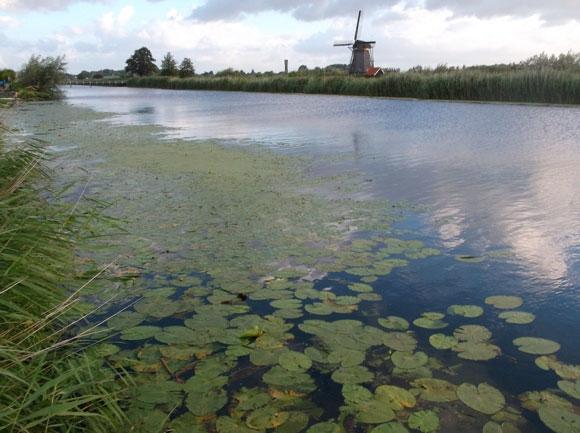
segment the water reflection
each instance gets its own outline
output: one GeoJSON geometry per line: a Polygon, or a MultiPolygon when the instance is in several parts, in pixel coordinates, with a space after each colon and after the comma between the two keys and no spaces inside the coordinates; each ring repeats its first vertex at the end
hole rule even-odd
{"type": "MultiPolygon", "coordinates": [[[[69,102],[116,114],[115,121],[124,124],[157,124],[175,128],[167,133],[172,137],[227,140],[241,143],[257,142],[289,152],[308,152],[323,170],[359,170],[365,174],[365,188],[375,196],[427,205],[425,235],[453,254],[481,254],[499,249],[511,249],[514,265],[508,270],[489,268],[490,273],[501,273],[512,289],[536,295],[534,301],[548,314],[563,315],[580,308],[580,169],[580,110],[576,108],[447,103],[316,96],[91,88],[66,88],[69,102]],[[342,156],[331,164],[329,156],[342,156]]],[[[577,337],[580,332],[580,320],[566,316],[559,319],[561,323],[575,326],[577,337]]],[[[491,286],[497,276],[485,275],[480,284],[491,286]]]]}

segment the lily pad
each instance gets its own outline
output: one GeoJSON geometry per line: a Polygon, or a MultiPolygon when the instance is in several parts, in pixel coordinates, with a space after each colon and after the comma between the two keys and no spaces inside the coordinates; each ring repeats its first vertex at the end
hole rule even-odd
{"type": "Polygon", "coordinates": [[[516,296],[511,296],[499,295],[497,296],[491,296],[486,298],[485,301],[486,304],[491,305],[498,309],[512,310],[520,307],[523,303],[523,298],[516,296]]]}
{"type": "Polygon", "coordinates": [[[353,283],[348,286],[349,289],[356,292],[360,293],[364,293],[373,292],[373,287],[367,284],[361,283],[353,283]]]}
{"type": "Polygon", "coordinates": [[[465,263],[473,264],[477,264],[481,263],[485,261],[485,256],[462,255],[456,255],[455,258],[458,261],[465,263]]]}
{"type": "Polygon", "coordinates": [[[513,340],[514,345],[516,345],[520,351],[530,354],[541,355],[547,355],[552,354],[560,350],[560,344],[550,340],[541,338],[529,337],[521,337],[513,340]]]}
{"type": "Polygon", "coordinates": [[[120,337],[122,340],[131,341],[147,340],[147,339],[155,337],[158,334],[162,332],[161,328],[154,326],[137,326],[123,331],[120,337]]]}
{"type": "Polygon", "coordinates": [[[366,367],[358,366],[352,367],[342,367],[335,371],[332,375],[332,380],[338,383],[345,384],[356,384],[369,382],[373,380],[374,376],[366,367]]]}
{"type": "Polygon", "coordinates": [[[307,433],[341,433],[341,429],[340,426],[334,423],[330,422],[321,422],[323,423],[318,423],[310,427],[307,431],[307,433]]]}
{"type": "Polygon", "coordinates": [[[412,382],[412,386],[419,390],[421,399],[432,402],[449,402],[457,400],[457,386],[444,380],[431,378],[421,378],[423,379],[418,379],[412,382]]]}
{"type": "Polygon", "coordinates": [[[393,410],[382,401],[376,400],[371,400],[358,404],[356,418],[358,422],[368,424],[381,424],[393,420],[396,416],[393,410]]]}
{"type": "Polygon", "coordinates": [[[270,406],[269,406],[255,410],[246,418],[246,425],[250,428],[255,430],[274,429],[285,423],[289,418],[289,413],[282,411],[270,406]]]}
{"type": "Polygon", "coordinates": [[[500,424],[494,421],[490,421],[484,425],[483,433],[521,433],[520,431],[514,424],[507,422],[500,424]]]}
{"type": "Polygon", "coordinates": [[[216,413],[226,405],[228,400],[226,392],[222,389],[212,389],[203,393],[190,393],[186,400],[186,405],[190,412],[197,416],[208,416],[216,413]]]}
{"type": "Polygon", "coordinates": [[[423,433],[429,433],[437,431],[439,427],[439,417],[434,411],[430,410],[425,410],[412,413],[408,420],[408,423],[411,428],[415,430],[418,430],[423,433]]]}
{"type": "Polygon", "coordinates": [[[541,391],[532,391],[523,393],[520,397],[523,407],[532,411],[536,411],[543,406],[547,406],[568,411],[572,411],[573,407],[572,403],[565,399],[547,390],[541,391]]]}
{"type": "Polygon", "coordinates": [[[355,405],[364,402],[369,401],[373,399],[373,395],[371,391],[364,387],[356,384],[345,384],[342,389],[342,393],[344,398],[347,403],[355,405]]]}
{"type": "Polygon", "coordinates": [[[384,335],[383,340],[383,344],[391,349],[398,351],[409,352],[414,351],[417,345],[416,339],[411,335],[406,333],[400,332],[389,332],[384,335]]]}
{"type": "Polygon", "coordinates": [[[389,422],[389,423],[378,426],[373,429],[370,433],[409,433],[409,430],[402,424],[398,422],[389,422]]]}
{"type": "Polygon", "coordinates": [[[505,399],[502,393],[495,388],[485,383],[480,384],[477,386],[468,383],[464,383],[457,388],[457,394],[461,401],[469,407],[477,411],[488,415],[492,415],[500,411],[505,406],[505,399]]]}
{"type": "Polygon", "coordinates": [[[474,342],[468,341],[466,342],[461,342],[452,348],[456,352],[460,358],[475,361],[487,361],[496,358],[501,355],[501,350],[498,346],[485,342],[474,342]]]}
{"type": "Polygon", "coordinates": [[[562,381],[558,381],[558,387],[564,392],[570,396],[576,399],[580,399],[580,380],[575,381],[577,382],[568,381],[560,380],[562,381]]]}
{"type": "Polygon", "coordinates": [[[385,328],[392,330],[399,331],[406,331],[409,327],[409,322],[403,318],[395,316],[389,316],[386,318],[379,318],[378,323],[385,328]]]}
{"type": "Polygon", "coordinates": [[[447,309],[447,313],[452,315],[456,315],[468,318],[475,318],[479,317],[483,315],[484,311],[481,307],[474,305],[452,305],[447,309]]]}
{"type": "MultiPolygon", "coordinates": [[[[216,422],[217,433],[256,433],[256,430],[245,427],[247,426],[240,425],[238,420],[226,416],[218,418],[216,422]]],[[[207,432],[207,429],[205,427],[199,432],[207,432]]],[[[188,433],[188,431],[184,429],[183,433],[188,433]]],[[[197,433],[194,429],[193,433],[197,433]]]]}
{"type": "Polygon", "coordinates": [[[452,348],[456,346],[460,342],[454,336],[450,336],[443,334],[434,334],[429,337],[429,341],[432,346],[437,349],[442,350],[447,350],[452,348]]]}
{"type": "Polygon", "coordinates": [[[556,433],[580,433],[580,416],[572,412],[548,406],[541,406],[538,412],[540,418],[544,424],[556,433]]]}
{"type": "Polygon", "coordinates": [[[519,311],[505,311],[500,313],[498,317],[503,320],[510,324],[518,324],[523,325],[531,323],[535,320],[535,315],[531,313],[519,311]]]}
{"type": "Polygon", "coordinates": [[[413,370],[426,365],[429,359],[427,355],[423,352],[418,352],[414,353],[408,352],[394,352],[391,358],[392,361],[395,366],[401,369],[408,370],[413,370]]]}
{"type": "Polygon", "coordinates": [[[312,360],[307,356],[302,353],[290,351],[286,351],[279,357],[278,361],[281,366],[287,370],[292,371],[305,371],[309,369],[312,365],[312,360]]]}
{"type": "Polygon", "coordinates": [[[442,319],[445,315],[438,313],[424,313],[421,317],[413,321],[413,324],[418,327],[426,329],[442,329],[447,327],[448,323],[444,322],[442,319]]]}
{"type": "Polygon", "coordinates": [[[465,325],[458,328],[454,331],[454,336],[460,341],[466,341],[474,343],[482,342],[486,342],[492,337],[492,333],[486,328],[480,325],[465,325]]]}
{"type": "Polygon", "coordinates": [[[393,410],[398,411],[414,407],[416,404],[416,399],[410,392],[405,389],[396,386],[388,385],[380,385],[375,391],[376,398],[377,400],[386,402],[393,410]]]}

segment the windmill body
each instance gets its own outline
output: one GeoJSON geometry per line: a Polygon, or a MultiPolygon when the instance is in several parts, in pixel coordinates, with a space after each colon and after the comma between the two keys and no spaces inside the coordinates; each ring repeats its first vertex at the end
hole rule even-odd
{"type": "Polygon", "coordinates": [[[349,74],[368,74],[369,69],[374,67],[374,57],[373,52],[376,41],[366,41],[358,39],[362,11],[359,11],[354,40],[353,42],[345,43],[340,43],[334,44],[334,46],[343,47],[348,47],[352,52],[349,68],[349,74]]]}

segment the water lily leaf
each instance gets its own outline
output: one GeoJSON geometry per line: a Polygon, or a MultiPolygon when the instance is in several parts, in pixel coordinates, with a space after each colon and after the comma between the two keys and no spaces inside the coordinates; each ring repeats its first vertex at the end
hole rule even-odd
{"type": "Polygon", "coordinates": [[[410,352],[414,351],[417,345],[416,339],[411,335],[406,333],[400,332],[389,332],[384,335],[383,340],[383,344],[391,349],[398,351],[405,352],[410,352]]]}
{"type": "Polygon", "coordinates": [[[367,284],[361,283],[353,283],[348,286],[349,289],[356,292],[361,293],[373,292],[374,291],[373,287],[367,284]]]}
{"type": "Polygon", "coordinates": [[[380,294],[376,293],[361,293],[357,295],[357,298],[361,301],[372,301],[377,302],[382,300],[383,298],[380,294]]]}
{"type": "Polygon", "coordinates": [[[547,355],[552,354],[560,350],[560,344],[553,341],[541,338],[529,337],[521,337],[513,340],[514,345],[516,345],[520,351],[530,354],[541,355],[547,355]]]}
{"type": "Polygon", "coordinates": [[[276,429],[276,433],[299,433],[304,431],[307,426],[309,422],[309,417],[307,414],[300,412],[290,412],[288,420],[281,426],[276,429]]]}
{"type": "Polygon", "coordinates": [[[154,326],[137,326],[123,331],[120,337],[122,340],[131,341],[147,340],[147,339],[155,337],[157,334],[162,333],[162,329],[158,327],[154,326]]]}
{"type": "Polygon", "coordinates": [[[359,365],[363,363],[365,359],[365,352],[345,349],[338,349],[340,350],[335,350],[329,354],[327,358],[327,362],[331,364],[341,364],[342,367],[353,367],[359,365]]]}
{"type": "Polygon", "coordinates": [[[301,317],[303,317],[304,314],[302,310],[281,309],[283,310],[278,310],[273,313],[273,316],[276,317],[284,319],[297,319],[301,317]]]}
{"type": "Polygon", "coordinates": [[[277,309],[298,309],[302,307],[302,303],[300,300],[294,299],[283,299],[281,300],[276,300],[271,302],[270,305],[273,307],[277,309]]]}
{"type": "Polygon", "coordinates": [[[153,405],[160,404],[167,404],[173,406],[181,402],[183,394],[183,387],[178,383],[170,381],[164,381],[166,382],[154,383],[149,383],[135,387],[132,391],[136,400],[140,402],[153,405]]]}
{"type": "Polygon", "coordinates": [[[162,343],[169,344],[195,344],[198,340],[198,339],[194,331],[186,327],[182,326],[174,326],[170,327],[163,328],[163,332],[161,332],[155,335],[156,340],[162,343]]]}
{"type": "Polygon", "coordinates": [[[386,318],[379,318],[378,323],[382,326],[388,329],[398,331],[404,331],[408,330],[409,326],[409,322],[403,318],[395,316],[389,316],[386,318]]]}
{"type": "Polygon", "coordinates": [[[496,358],[501,355],[501,350],[498,346],[485,342],[474,342],[468,341],[466,342],[461,342],[451,349],[457,352],[459,358],[475,361],[487,361],[496,358]]]}
{"type": "MultiPolygon", "coordinates": [[[[192,413],[187,413],[171,421],[170,426],[172,433],[206,433],[206,428],[192,413]]],[[[229,432],[225,431],[220,431],[220,433],[232,433],[231,430],[229,432]]],[[[251,433],[249,432],[242,432],[245,433],[251,433]]],[[[154,430],[148,430],[151,431],[156,431],[154,430]]]]}
{"type": "Polygon", "coordinates": [[[408,420],[409,426],[413,429],[421,431],[423,433],[429,433],[437,431],[439,427],[439,418],[435,412],[430,410],[425,410],[412,413],[408,420]]]}
{"type": "Polygon", "coordinates": [[[405,389],[396,386],[388,385],[380,385],[375,391],[375,395],[377,400],[386,402],[393,410],[398,411],[408,408],[413,408],[416,404],[416,399],[410,392],[405,389]]]}
{"type": "Polygon", "coordinates": [[[396,416],[394,412],[384,401],[374,400],[371,400],[358,404],[356,408],[357,410],[356,418],[358,422],[368,424],[381,424],[393,420],[396,416]]]}
{"type": "Polygon", "coordinates": [[[443,329],[449,325],[441,319],[445,316],[439,313],[424,313],[421,317],[413,321],[413,324],[418,327],[426,329],[443,329]]]}
{"type": "Polygon", "coordinates": [[[353,296],[338,296],[334,301],[335,304],[340,305],[355,305],[360,303],[361,301],[362,300],[357,297],[353,296]]]}
{"type": "Polygon", "coordinates": [[[330,422],[321,422],[323,423],[318,423],[310,427],[307,431],[307,433],[341,433],[341,429],[340,426],[334,423],[330,422]]]}
{"type": "Polygon", "coordinates": [[[373,380],[374,376],[366,367],[358,366],[351,367],[342,367],[335,371],[332,375],[332,380],[337,383],[344,384],[357,384],[362,383],[369,382],[373,380]]]}
{"type": "Polygon", "coordinates": [[[320,315],[324,316],[333,314],[335,313],[335,309],[332,305],[325,303],[313,303],[315,304],[310,304],[305,306],[305,310],[311,314],[316,315],[320,315]]]}
{"type": "Polygon", "coordinates": [[[369,401],[373,399],[373,395],[371,391],[364,387],[356,384],[345,384],[342,388],[342,393],[344,398],[347,403],[355,405],[364,402],[369,401]]]}
{"type": "Polygon", "coordinates": [[[146,318],[146,316],[140,313],[131,311],[124,311],[119,313],[107,321],[107,326],[113,329],[121,330],[125,329],[132,328],[142,323],[146,318]]]}
{"type": "Polygon", "coordinates": [[[464,383],[457,388],[457,394],[461,401],[469,407],[477,411],[488,415],[492,415],[500,411],[505,406],[505,399],[502,393],[495,388],[485,383],[480,384],[477,386],[468,383],[464,383]]]}
{"type": "Polygon", "coordinates": [[[500,295],[498,296],[491,296],[486,298],[485,301],[486,304],[491,305],[498,309],[512,310],[520,307],[523,303],[523,298],[516,296],[508,296],[500,295]]]}
{"type": "Polygon", "coordinates": [[[560,378],[574,381],[580,379],[580,365],[571,365],[560,362],[555,356],[540,356],[535,361],[536,365],[546,371],[553,370],[560,378]]]}
{"type": "Polygon", "coordinates": [[[532,411],[536,411],[543,406],[547,406],[568,411],[574,410],[571,402],[549,391],[545,390],[543,391],[532,391],[523,393],[520,397],[523,407],[532,411]]]}
{"type": "Polygon", "coordinates": [[[454,331],[454,336],[460,341],[475,343],[486,342],[492,337],[492,333],[486,328],[482,326],[478,325],[465,325],[458,328],[454,331]]]}
{"type": "Polygon", "coordinates": [[[445,380],[429,378],[421,378],[412,382],[412,386],[419,389],[420,393],[420,398],[427,401],[436,402],[449,402],[457,400],[457,386],[445,380]]]}
{"type": "Polygon", "coordinates": [[[278,366],[275,366],[265,373],[262,378],[264,382],[280,390],[293,390],[306,393],[309,393],[317,389],[313,379],[308,374],[301,372],[291,372],[278,366]]]}
{"type": "Polygon", "coordinates": [[[538,412],[540,418],[544,424],[556,433],[576,433],[580,432],[580,416],[572,412],[549,406],[541,406],[538,412]]]}
{"type": "Polygon", "coordinates": [[[369,433],[409,433],[409,430],[403,425],[398,422],[392,422],[385,424],[376,427],[369,433]]]}
{"type": "Polygon", "coordinates": [[[159,348],[160,351],[163,357],[175,360],[182,361],[186,361],[190,360],[195,356],[196,352],[201,349],[196,347],[175,345],[170,346],[164,346],[159,348]]]}
{"type": "Polygon", "coordinates": [[[531,313],[519,311],[505,311],[500,313],[498,317],[503,320],[510,324],[518,324],[523,325],[531,323],[535,320],[535,315],[531,313]]]}
{"type": "Polygon", "coordinates": [[[484,424],[483,433],[521,433],[519,429],[513,424],[505,422],[501,425],[493,421],[484,424]]]}
{"type": "Polygon", "coordinates": [[[208,416],[216,413],[226,405],[228,400],[226,392],[222,389],[212,389],[203,393],[189,393],[186,402],[186,406],[195,416],[208,416]]]}
{"type": "Polygon", "coordinates": [[[558,381],[558,387],[564,392],[570,396],[576,399],[580,399],[580,380],[575,381],[577,382],[565,381],[558,381]]]}
{"type": "Polygon", "coordinates": [[[285,423],[289,418],[289,412],[280,411],[273,407],[265,407],[256,410],[249,415],[246,420],[246,425],[250,428],[255,430],[274,429],[285,423]]]}
{"type": "Polygon", "coordinates": [[[426,365],[429,359],[427,355],[423,352],[418,352],[414,353],[408,352],[394,352],[391,357],[393,364],[397,367],[401,369],[408,370],[413,370],[426,365]]]}
{"type": "Polygon", "coordinates": [[[228,383],[227,377],[223,376],[207,376],[198,373],[194,376],[187,380],[187,381],[183,386],[185,391],[196,394],[203,393],[207,392],[211,390],[217,389],[222,387],[228,383]]]}
{"type": "Polygon", "coordinates": [[[282,350],[253,350],[250,354],[250,361],[253,365],[258,366],[266,366],[273,365],[277,364],[280,356],[283,352],[282,350]]]}
{"type": "Polygon", "coordinates": [[[429,341],[432,346],[437,349],[442,350],[447,350],[452,348],[456,346],[460,342],[454,336],[450,336],[443,334],[434,334],[429,337],[429,341]]]}
{"type": "Polygon", "coordinates": [[[428,367],[424,366],[412,370],[402,369],[396,366],[392,371],[393,376],[397,376],[399,378],[405,379],[410,381],[421,378],[430,378],[434,375],[428,367]]]}
{"type": "Polygon", "coordinates": [[[119,346],[109,343],[101,343],[94,348],[95,353],[99,356],[102,357],[107,357],[115,354],[119,352],[120,350],[119,346]]]}
{"type": "Polygon", "coordinates": [[[238,403],[236,409],[240,411],[249,411],[257,409],[265,406],[272,401],[272,397],[268,393],[263,390],[258,388],[247,389],[245,388],[236,394],[235,398],[238,403]]]}
{"type": "Polygon", "coordinates": [[[312,364],[312,361],[309,357],[302,353],[290,351],[286,351],[279,357],[278,361],[281,366],[287,370],[292,371],[305,371],[311,368],[312,364]]]}
{"type": "Polygon", "coordinates": [[[484,312],[483,308],[475,305],[452,305],[447,309],[447,313],[452,315],[456,315],[468,318],[476,318],[481,316],[484,312]]]}
{"type": "MultiPolygon", "coordinates": [[[[216,422],[216,426],[218,433],[256,433],[256,430],[248,428],[242,425],[236,420],[232,418],[224,416],[225,417],[219,417],[216,422]]],[[[203,433],[207,431],[204,427],[203,433]]],[[[182,433],[188,433],[186,430],[182,433]]],[[[193,433],[197,433],[194,429],[193,433]]],[[[200,429],[200,433],[202,432],[200,429]]]]}

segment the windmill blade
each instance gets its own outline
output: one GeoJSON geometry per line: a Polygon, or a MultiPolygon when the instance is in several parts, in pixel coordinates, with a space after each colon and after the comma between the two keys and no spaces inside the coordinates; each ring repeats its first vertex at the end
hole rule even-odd
{"type": "Polygon", "coordinates": [[[353,46],[353,43],[351,42],[345,42],[343,43],[335,43],[334,46],[336,47],[353,46]]]}
{"type": "Polygon", "coordinates": [[[355,41],[359,39],[358,38],[360,23],[362,14],[362,10],[359,10],[357,22],[354,39],[355,41]]]}

